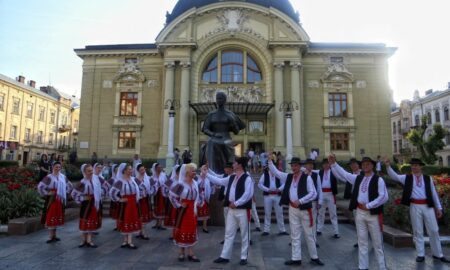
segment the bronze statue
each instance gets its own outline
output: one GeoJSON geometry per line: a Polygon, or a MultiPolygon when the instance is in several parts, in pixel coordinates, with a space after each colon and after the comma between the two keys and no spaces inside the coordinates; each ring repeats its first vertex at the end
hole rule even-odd
{"type": "Polygon", "coordinates": [[[224,108],[227,98],[226,94],[222,92],[218,92],[216,95],[216,102],[218,109],[209,113],[203,125],[202,132],[210,137],[208,141],[205,149],[203,149],[203,160],[206,160],[210,169],[219,174],[223,174],[225,164],[234,161],[234,146],[230,134],[232,131],[236,136],[240,130],[244,129],[246,126],[237,115],[230,111],[224,108]]]}

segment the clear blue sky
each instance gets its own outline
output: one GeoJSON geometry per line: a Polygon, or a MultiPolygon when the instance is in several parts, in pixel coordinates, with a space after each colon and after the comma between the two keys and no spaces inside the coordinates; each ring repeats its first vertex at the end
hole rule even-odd
{"type": "MultiPolygon", "coordinates": [[[[36,80],[39,86],[50,84],[69,94],[80,94],[82,71],[82,61],[73,53],[73,48],[81,48],[86,45],[132,43],[153,43],[158,33],[163,27],[166,11],[171,11],[177,0],[6,0],[5,0],[0,0],[0,73],[13,78],[20,75],[36,80]]],[[[291,0],[294,8],[300,12],[302,24],[313,42],[380,42],[400,48],[390,61],[390,84],[397,102],[402,99],[411,98],[414,90],[419,89],[422,95],[426,89],[445,89],[450,79],[450,21],[449,17],[450,1],[446,0],[415,1],[399,0],[291,0]]]]}

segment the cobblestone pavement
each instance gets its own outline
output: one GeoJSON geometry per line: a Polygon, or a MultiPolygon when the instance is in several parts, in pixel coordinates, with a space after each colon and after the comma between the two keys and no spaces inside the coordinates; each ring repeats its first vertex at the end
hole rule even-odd
{"type": "MultiPolygon", "coordinates": [[[[199,242],[195,248],[196,255],[201,259],[201,263],[185,262],[177,262],[177,247],[169,240],[170,230],[164,231],[158,231],[151,229],[151,225],[147,225],[151,241],[135,240],[140,249],[135,250],[121,249],[120,245],[122,241],[121,235],[113,230],[114,223],[110,219],[106,219],[99,235],[95,237],[95,243],[99,245],[98,249],[86,248],[81,249],[77,247],[81,241],[77,221],[70,222],[57,234],[63,241],[53,244],[46,244],[47,234],[45,230],[26,236],[12,236],[0,238],[0,269],[106,269],[110,270],[115,269],[210,269],[292,269],[284,266],[284,261],[290,258],[291,253],[288,236],[276,236],[276,225],[272,224],[272,234],[264,237],[258,232],[252,232],[253,244],[250,249],[248,265],[242,268],[239,264],[240,241],[237,237],[230,264],[225,265],[214,264],[213,260],[219,256],[222,247],[219,243],[223,238],[224,230],[220,227],[212,227],[208,235],[199,230],[199,242]]],[[[318,238],[319,245],[319,256],[326,265],[322,267],[310,264],[305,244],[303,242],[303,264],[299,269],[357,269],[357,250],[352,246],[356,241],[356,233],[354,227],[350,225],[340,225],[341,239],[332,239],[332,226],[326,225],[323,235],[318,238]]],[[[395,249],[386,244],[385,248],[387,264],[390,269],[450,269],[450,265],[445,265],[431,258],[429,247],[427,249],[426,263],[416,264],[414,248],[395,249]]],[[[374,263],[374,255],[371,251],[371,269],[377,269],[374,263]]],[[[446,255],[450,257],[450,250],[447,246],[444,250],[446,255]]]]}

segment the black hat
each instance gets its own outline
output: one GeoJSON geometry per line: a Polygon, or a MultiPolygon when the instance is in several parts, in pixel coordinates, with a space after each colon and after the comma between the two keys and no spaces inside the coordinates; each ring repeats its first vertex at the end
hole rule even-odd
{"type": "Polygon", "coordinates": [[[307,158],[303,164],[310,164],[314,165],[315,163],[315,161],[313,159],[309,158],[307,158]]]}
{"type": "Polygon", "coordinates": [[[223,167],[228,168],[232,168],[233,167],[233,163],[232,162],[228,162],[224,164],[226,165],[223,167]]]}
{"type": "Polygon", "coordinates": [[[419,164],[417,165],[423,166],[426,164],[424,163],[419,159],[417,158],[412,158],[409,163],[412,165],[415,164],[419,164]]]}
{"type": "Polygon", "coordinates": [[[292,158],[289,164],[292,164],[290,165],[295,164],[301,164],[301,162],[300,158],[296,157],[292,157],[292,158]]]}
{"type": "Polygon", "coordinates": [[[351,163],[356,163],[360,166],[361,166],[361,162],[359,161],[355,158],[351,158],[348,163],[348,165],[353,164],[351,163]]]}
{"type": "Polygon", "coordinates": [[[361,161],[361,164],[365,162],[370,162],[374,165],[372,166],[376,166],[376,162],[369,157],[363,157],[361,161]]]}
{"type": "Polygon", "coordinates": [[[321,163],[324,164],[330,163],[329,162],[327,158],[326,158],[324,158],[321,163]]]}
{"type": "Polygon", "coordinates": [[[246,157],[236,157],[235,160],[237,163],[241,165],[244,171],[245,171],[248,163],[248,158],[246,157]]]}

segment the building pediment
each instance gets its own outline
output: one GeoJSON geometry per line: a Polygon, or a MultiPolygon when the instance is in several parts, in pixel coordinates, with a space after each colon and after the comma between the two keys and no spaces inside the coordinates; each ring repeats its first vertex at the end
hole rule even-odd
{"type": "Polygon", "coordinates": [[[324,82],[344,82],[351,83],[354,81],[354,77],[352,73],[348,70],[344,63],[331,63],[328,67],[326,72],[321,76],[321,81],[324,82]]]}

